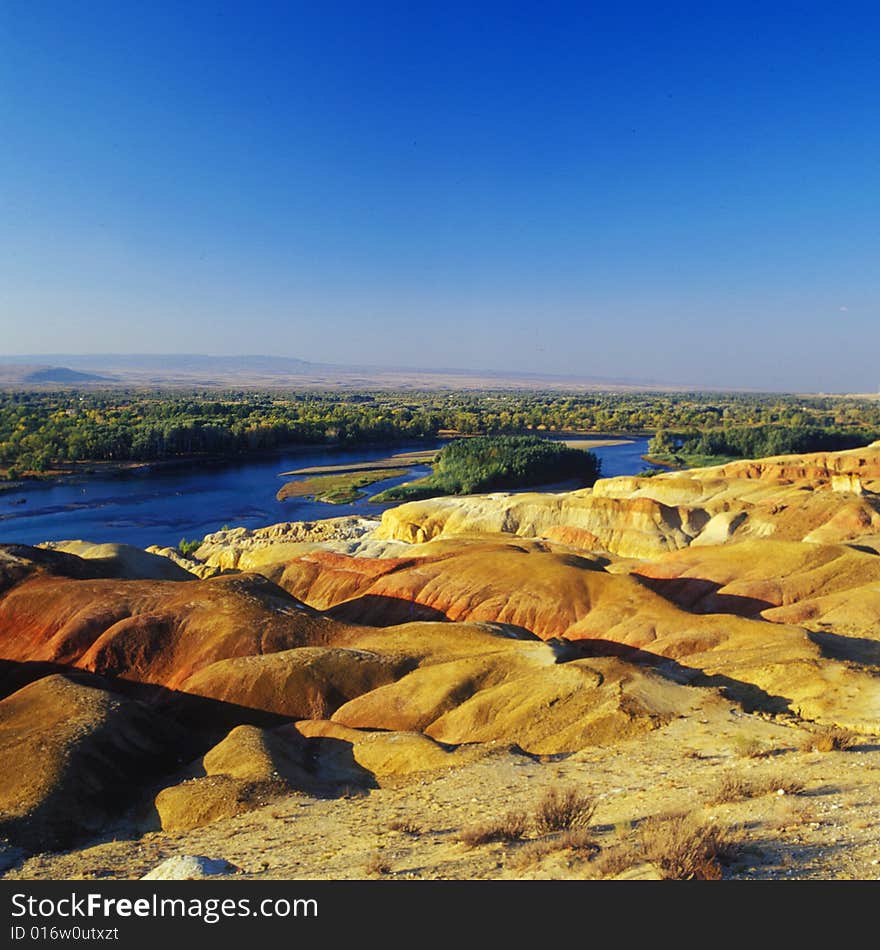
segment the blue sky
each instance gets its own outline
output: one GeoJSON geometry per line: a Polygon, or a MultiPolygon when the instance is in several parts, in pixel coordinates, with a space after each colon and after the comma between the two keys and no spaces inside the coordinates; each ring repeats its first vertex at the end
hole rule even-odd
{"type": "Polygon", "coordinates": [[[524,371],[806,391],[876,391],[880,386],[877,355],[880,290],[880,5],[863,3],[448,3],[87,2],[0,0],[0,353],[139,352],[269,353],[319,361],[524,371]]]}

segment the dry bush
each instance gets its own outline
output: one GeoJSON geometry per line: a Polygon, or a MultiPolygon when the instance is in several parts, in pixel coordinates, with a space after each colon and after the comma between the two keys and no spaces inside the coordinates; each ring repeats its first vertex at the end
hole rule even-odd
{"type": "Polygon", "coordinates": [[[734,749],[739,757],[752,758],[764,758],[772,755],[774,750],[755,738],[743,735],[737,735],[733,741],[734,749]]]}
{"type": "Polygon", "coordinates": [[[390,830],[412,835],[418,835],[423,832],[423,828],[411,818],[394,819],[389,825],[390,830]]]}
{"type": "Polygon", "coordinates": [[[582,853],[595,854],[599,852],[599,847],[597,843],[585,829],[580,829],[576,830],[570,830],[562,833],[558,839],[558,845],[559,849],[563,849],[570,850],[582,853]]]}
{"type": "Polygon", "coordinates": [[[708,824],[692,815],[676,815],[674,816],[648,818],[640,828],[640,837],[645,859],[654,864],[666,879],[681,880],[721,880],[723,864],[728,863],[736,854],[736,844],[716,825],[708,824]]]}
{"type": "Polygon", "coordinates": [[[367,787],[350,784],[344,784],[339,786],[336,793],[338,797],[347,800],[366,797],[369,793],[367,787]]]}
{"type": "Polygon", "coordinates": [[[763,796],[769,794],[783,792],[790,795],[797,794],[803,790],[803,784],[796,779],[786,776],[773,775],[761,776],[747,776],[728,771],[720,780],[714,792],[708,800],[710,804],[730,803],[763,796]]]}
{"type": "Polygon", "coordinates": [[[763,795],[784,793],[788,795],[796,795],[804,791],[804,784],[796,778],[786,775],[773,774],[754,777],[752,781],[751,797],[759,797],[763,795]]]}
{"type": "Polygon", "coordinates": [[[534,818],[535,830],[541,835],[555,832],[584,830],[588,828],[597,804],[596,800],[591,796],[572,788],[564,791],[551,787],[537,806],[534,818]]]}
{"type": "Polygon", "coordinates": [[[740,801],[752,796],[752,784],[747,777],[733,773],[726,773],[719,781],[714,791],[707,800],[711,804],[716,804],[740,801]]]}
{"type": "Polygon", "coordinates": [[[390,873],[392,869],[390,862],[377,850],[367,861],[364,868],[367,874],[375,876],[386,875],[390,873]]]}
{"type": "Polygon", "coordinates": [[[510,812],[496,820],[486,822],[463,829],[458,836],[459,840],[470,847],[495,842],[509,842],[521,839],[528,829],[528,820],[526,814],[519,812],[510,812]]]}
{"type": "Polygon", "coordinates": [[[636,841],[623,841],[608,849],[603,849],[600,855],[594,861],[595,876],[602,878],[613,877],[631,868],[643,863],[645,859],[642,851],[636,841]]]}
{"type": "Polygon", "coordinates": [[[857,734],[845,729],[837,727],[829,727],[814,731],[806,736],[799,747],[801,751],[816,751],[820,752],[843,751],[851,749],[862,741],[862,737],[857,734]]]}
{"type": "Polygon", "coordinates": [[[518,853],[513,866],[524,866],[533,864],[538,862],[550,854],[562,851],[570,851],[579,857],[591,858],[600,852],[600,846],[585,829],[563,831],[561,833],[531,841],[524,845],[518,853]]]}

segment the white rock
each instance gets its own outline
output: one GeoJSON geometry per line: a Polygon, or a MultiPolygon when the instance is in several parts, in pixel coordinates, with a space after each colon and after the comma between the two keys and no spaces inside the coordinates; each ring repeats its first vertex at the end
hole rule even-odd
{"type": "Polygon", "coordinates": [[[215,875],[233,873],[240,869],[223,859],[213,859],[203,856],[179,855],[167,859],[141,878],[141,880],[187,880],[204,878],[215,875]]]}

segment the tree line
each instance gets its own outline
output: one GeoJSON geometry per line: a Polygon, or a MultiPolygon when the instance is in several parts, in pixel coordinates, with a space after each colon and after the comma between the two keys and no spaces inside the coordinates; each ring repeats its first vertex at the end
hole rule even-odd
{"type": "Polygon", "coordinates": [[[708,456],[748,458],[827,451],[839,451],[858,447],[880,439],[880,428],[875,429],[807,426],[764,426],[730,427],[702,432],[696,431],[674,433],[666,430],[659,430],[649,443],[649,455],[658,458],[685,461],[694,456],[703,457],[708,456]]]}
{"type": "Polygon", "coordinates": [[[880,401],[756,394],[611,392],[581,393],[522,390],[474,391],[298,391],[294,392],[97,390],[47,392],[0,392],[0,466],[13,476],[26,471],[42,472],[62,463],[149,461],[198,456],[241,456],[294,444],[348,444],[432,440],[445,435],[502,435],[570,432],[645,435],[661,430],[677,434],[679,447],[696,439],[717,447],[721,440],[747,454],[756,454],[783,436],[748,435],[750,431],[826,430],[860,434],[880,431],[880,401]],[[742,437],[724,434],[742,429],[742,437]]]}

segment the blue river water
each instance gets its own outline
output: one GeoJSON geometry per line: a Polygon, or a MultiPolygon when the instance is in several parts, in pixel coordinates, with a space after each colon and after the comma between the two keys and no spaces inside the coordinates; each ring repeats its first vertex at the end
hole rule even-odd
{"type": "MultiPolygon", "coordinates": [[[[304,498],[292,498],[279,503],[274,496],[286,479],[279,473],[309,466],[342,464],[378,459],[412,448],[431,448],[422,444],[410,447],[309,448],[246,461],[160,467],[111,476],[95,476],[66,480],[62,484],[29,484],[23,489],[0,494],[0,542],[34,544],[45,541],[78,539],[98,543],[113,542],[145,547],[153,544],[176,546],[182,538],[197,539],[226,525],[254,528],[285,521],[315,520],[350,514],[375,517],[391,505],[370,503],[366,497],[348,505],[333,505],[304,498]]],[[[634,474],[646,467],[641,457],[647,450],[647,440],[638,440],[630,444],[592,449],[602,462],[602,477],[634,474]]],[[[419,467],[406,476],[379,481],[367,489],[370,494],[430,472],[429,467],[419,467]]]]}

